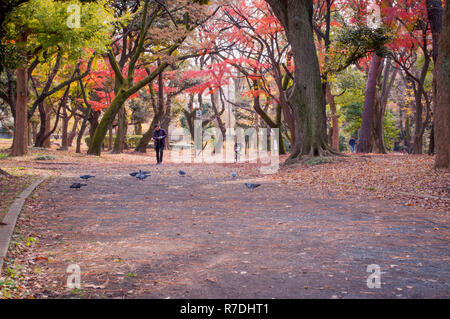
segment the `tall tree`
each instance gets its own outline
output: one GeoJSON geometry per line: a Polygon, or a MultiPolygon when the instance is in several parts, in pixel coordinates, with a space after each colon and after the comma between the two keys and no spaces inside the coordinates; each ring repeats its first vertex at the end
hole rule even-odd
{"type": "Polygon", "coordinates": [[[364,110],[363,108],[361,127],[359,135],[359,141],[357,147],[357,152],[362,153],[367,153],[371,152],[373,144],[373,137],[374,115],[376,89],[377,85],[377,80],[379,73],[382,68],[382,63],[383,57],[379,56],[377,53],[373,53],[371,60],[366,87],[365,93],[364,110]]]}
{"type": "Polygon", "coordinates": [[[290,102],[295,125],[295,143],[291,147],[291,154],[288,162],[297,160],[303,155],[307,154],[315,156],[323,155],[332,152],[327,144],[326,129],[324,126],[323,101],[322,87],[318,59],[314,42],[312,19],[313,7],[313,0],[267,0],[274,12],[285,29],[287,37],[292,49],[295,66],[295,83],[290,98],[290,102]]]}
{"type": "Polygon", "coordinates": [[[438,168],[443,168],[450,169],[450,84],[450,39],[448,35],[450,34],[450,10],[448,1],[445,6],[444,16],[439,45],[439,52],[436,65],[436,75],[437,101],[435,111],[435,130],[436,156],[435,166],[438,168]]]}
{"type": "MultiPolygon", "coordinates": [[[[442,1],[440,0],[426,0],[426,5],[428,21],[429,21],[432,34],[432,41],[433,51],[432,56],[434,64],[436,65],[438,55],[439,47],[439,37],[441,32],[442,26],[442,18],[443,14],[442,1]]],[[[436,67],[433,70],[433,110],[435,111],[438,98],[436,94],[436,67]]],[[[435,119],[433,116],[433,121],[431,134],[430,139],[430,143],[428,152],[430,155],[434,153],[435,144],[434,133],[434,125],[435,119]]]]}

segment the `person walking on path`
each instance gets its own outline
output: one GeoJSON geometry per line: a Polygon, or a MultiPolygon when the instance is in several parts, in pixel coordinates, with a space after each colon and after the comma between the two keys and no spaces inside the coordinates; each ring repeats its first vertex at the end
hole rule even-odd
{"type": "Polygon", "coordinates": [[[166,134],[165,130],[160,127],[160,125],[156,124],[158,125],[155,125],[152,139],[154,140],[154,146],[156,153],[157,160],[157,164],[161,164],[163,159],[163,152],[165,145],[165,139],[167,135],[166,134]]]}
{"type": "Polygon", "coordinates": [[[354,137],[351,137],[350,141],[349,139],[349,144],[351,148],[351,152],[354,153],[355,150],[356,140],[354,137]]]}

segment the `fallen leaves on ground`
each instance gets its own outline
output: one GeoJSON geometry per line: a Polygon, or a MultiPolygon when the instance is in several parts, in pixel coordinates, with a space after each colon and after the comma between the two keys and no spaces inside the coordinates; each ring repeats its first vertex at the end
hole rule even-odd
{"type": "Polygon", "coordinates": [[[448,212],[450,207],[450,173],[446,170],[434,170],[434,157],[426,155],[380,154],[369,154],[334,158],[332,163],[310,166],[305,163],[301,163],[283,167],[279,173],[269,177],[284,184],[293,185],[300,188],[304,191],[318,194],[331,193],[339,198],[343,198],[354,195],[392,201],[399,204],[440,211],[448,212]]]}

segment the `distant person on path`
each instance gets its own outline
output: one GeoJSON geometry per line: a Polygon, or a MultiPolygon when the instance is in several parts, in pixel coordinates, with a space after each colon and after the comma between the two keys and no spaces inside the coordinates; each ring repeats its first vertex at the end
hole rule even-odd
{"type": "Polygon", "coordinates": [[[355,150],[356,140],[353,136],[349,141],[349,144],[351,148],[351,152],[354,153],[355,150]]]}
{"type": "Polygon", "coordinates": [[[152,139],[154,140],[154,146],[156,153],[157,160],[157,164],[161,164],[163,159],[163,152],[165,145],[165,139],[167,135],[166,134],[165,130],[160,127],[160,125],[156,124],[158,125],[155,125],[152,139]]]}

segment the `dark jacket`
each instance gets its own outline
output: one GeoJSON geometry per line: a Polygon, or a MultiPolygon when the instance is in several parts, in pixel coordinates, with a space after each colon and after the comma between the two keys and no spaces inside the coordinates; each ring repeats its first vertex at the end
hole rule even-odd
{"type": "Polygon", "coordinates": [[[152,138],[154,141],[154,148],[156,149],[157,147],[164,148],[165,146],[165,138],[167,137],[166,133],[164,129],[160,128],[159,131],[154,130],[152,138]],[[157,137],[162,137],[161,139],[157,139],[157,137]]]}

